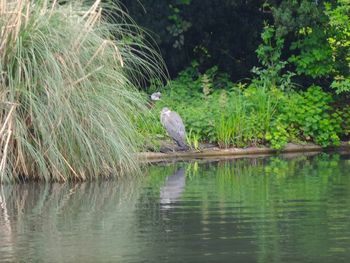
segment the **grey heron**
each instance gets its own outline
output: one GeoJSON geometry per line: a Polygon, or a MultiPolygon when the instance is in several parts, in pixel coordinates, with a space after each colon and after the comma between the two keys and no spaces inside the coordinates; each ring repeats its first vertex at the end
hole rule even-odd
{"type": "MultiPolygon", "coordinates": [[[[164,108],[163,108],[160,114],[160,120],[162,124],[171,138],[173,138],[177,144],[179,146],[184,150],[188,148],[186,144],[186,134],[185,127],[181,118],[178,113],[175,112],[170,110],[166,107],[164,108]]],[[[152,101],[157,101],[161,99],[161,94],[160,92],[156,92],[150,95],[152,101]]]]}
{"type": "Polygon", "coordinates": [[[162,124],[165,128],[170,137],[174,139],[178,146],[179,146],[184,150],[188,148],[186,144],[186,134],[185,127],[181,118],[177,112],[173,111],[172,111],[166,107],[164,107],[161,112],[160,115],[160,120],[162,124]]]}

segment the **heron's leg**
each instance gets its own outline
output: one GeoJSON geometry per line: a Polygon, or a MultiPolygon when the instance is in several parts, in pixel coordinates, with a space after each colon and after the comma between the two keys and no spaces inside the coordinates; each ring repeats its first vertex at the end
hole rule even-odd
{"type": "Polygon", "coordinates": [[[175,149],[173,150],[180,151],[185,151],[189,150],[189,148],[186,144],[185,146],[179,146],[175,149]]]}
{"type": "Polygon", "coordinates": [[[161,147],[160,150],[161,153],[165,153],[174,152],[174,148],[163,146],[165,147],[161,147]]]}

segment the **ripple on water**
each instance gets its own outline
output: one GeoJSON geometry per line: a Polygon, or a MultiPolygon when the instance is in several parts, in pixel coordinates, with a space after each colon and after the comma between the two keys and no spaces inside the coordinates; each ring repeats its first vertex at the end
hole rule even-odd
{"type": "Polygon", "coordinates": [[[320,155],[311,157],[242,159],[233,161],[223,161],[199,164],[185,163],[149,167],[146,177],[142,179],[74,184],[39,184],[7,185],[0,188],[0,261],[92,262],[234,262],[273,262],[350,262],[350,176],[347,171],[350,167],[350,156],[320,155]]]}

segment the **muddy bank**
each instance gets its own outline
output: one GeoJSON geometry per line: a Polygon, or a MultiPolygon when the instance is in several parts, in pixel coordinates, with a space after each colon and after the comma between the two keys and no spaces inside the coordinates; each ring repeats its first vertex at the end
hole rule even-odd
{"type": "Polygon", "coordinates": [[[259,147],[237,148],[231,148],[223,149],[216,147],[212,147],[204,148],[198,151],[193,150],[183,151],[170,151],[165,153],[159,152],[143,152],[138,154],[138,158],[146,162],[156,162],[170,160],[200,159],[205,158],[225,158],[234,157],[268,155],[278,154],[295,153],[295,154],[302,153],[335,152],[350,152],[350,144],[347,142],[342,142],[340,146],[335,147],[323,148],[321,146],[314,144],[295,144],[291,143],[287,144],[285,148],[281,150],[277,150],[267,147],[263,146],[259,147]]]}

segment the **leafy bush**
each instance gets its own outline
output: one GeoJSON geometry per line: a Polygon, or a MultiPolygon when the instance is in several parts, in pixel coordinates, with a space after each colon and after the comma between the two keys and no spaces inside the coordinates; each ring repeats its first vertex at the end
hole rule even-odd
{"type": "Polygon", "coordinates": [[[63,181],[72,178],[81,180],[102,175],[108,176],[125,173],[137,169],[137,164],[133,155],[138,145],[140,135],[130,121],[130,117],[138,114],[144,107],[144,100],[133,84],[139,82],[143,73],[152,75],[157,68],[155,62],[158,58],[155,53],[142,53],[149,50],[140,40],[140,32],[135,25],[126,24],[127,16],[115,6],[109,6],[108,10],[113,11],[118,20],[114,23],[101,16],[102,10],[97,1],[90,7],[84,5],[78,1],[70,1],[66,4],[59,4],[55,1],[44,0],[36,1],[11,1],[2,0],[0,18],[0,88],[1,103],[0,120],[0,167],[1,181],[14,179],[25,176],[35,179],[51,179],[63,181]],[[116,41],[112,41],[116,35],[116,41]]]}
{"type": "Polygon", "coordinates": [[[307,76],[311,76],[313,78],[327,77],[331,76],[333,71],[334,63],[332,59],[332,50],[327,41],[327,37],[326,33],[323,28],[319,27],[313,28],[304,28],[300,29],[298,34],[302,38],[292,43],[291,50],[295,50],[297,54],[292,55],[288,60],[296,65],[296,71],[299,75],[303,74],[307,76]]]}
{"type": "Polygon", "coordinates": [[[264,68],[254,67],[252,71],[255,75],[253,82],[256,86],[266,88],[278,88],[284,90],[291,89],[293,86],[291,79],[295,74],[288,71],[284,72],[288,62],[281,59],[282,52],[284,45],[284,39],[276,30],[273,26],[266,25],[261,35],[262,42],[259,46],[256,51],[259,61],[264,68]]]}
{"type": "Polygon", "coordinates": [[[142,0],[121,0],[123,4],[137,23],[155,33],[154,36],[166,62],[171,76],[175,77],[182,71],[194,60],[198,60],[200,67],[203,72],[217,64],[222,70],[230,74],[236,81],[246,77],[257,61],[254,51],[259,43],[259,33],[263,25],[263,21],[270,18],[272,14],[262,12],[260,8],[264,1],[248,1],[226,0],[216,4],[211,0],[196,1],[192,0],[154,0],[150,1],[142,0]]]}
{"type": "Polygon", "coordinates": [[[337,145],[341,142],[339,136],[342,130],[341,125],[342,121],[341,114],[338,112],[331,113],[332,109],[330,105],[333,100],[332,96],[328,93],[324,92],[320,87],[312,86],[304,92],[291,92],[285,99],[285,103],[280,104],[279,114],[273,125],[272,129],[267,138],[271,143],[274,148],[282,148],[284,144],[291,140],[312,141],[324,147],[331,145],[337,145]]]}
{"type": "Polygon", "coordinates": [[[253,145],[268,144],[277,149],[281,149],[289,142],[314,142],[324,147],[340,144],[340,139],[349,135],[348,110],[337,107],[332,94],[324,91],[331,85],[338,92],[350,90],[349,71],[349,49],[350,45],[349,18],[350,2],[346,0],[339,0],[324,5],[315,1],[282,1],[277,9],[265,3],[262,8],[270,8],[275,18],[273,26],[265,25],[261,37],[261,43],[255,51],[261,66],[252,68],[253,77],[249,83],[232,83],[227,74],[221,74],[217,66],[203,72],[199,72],[199,63],[195,62],[165,87],[163,101],[157,104],[155,111],[159,111],[159,107],[167,106],[179,112],[183,118],[187,127],[196,138],[202,141],[215,142],[221,147],[237,146],[242,147],[253,145]],[[298,87],[294,81],[308,84],[298,87]],[[324,87],[316,86],[313,82],[324,87]]]}
{"type": "Polygon", "coordinates": [[[295,66],[295,72],[301,77],[297,78],[304,83],[317,83],[325,88],[331,85],[337,94],[346,91],[350,91],[350,20],[349,16],[350,10],[350,2],[347,0],[325,1],[313,1],[303,0],[301,1],[282,1],[279,7],[273,9],[276,31],[280,32],[284,39],[290,40],[289,53],[286,48],[283,53],[285,57],[289,57],[288,61],[295,66]]]}
{"type": "MultiPolygon", "coordinates": [[[[333,63],[330,59],[332,51],[329,45],[323,45],[320,39],[324,39],[324,35],[318,36],[320,32],[309,29],[305,33],[306,37],[302,41],[296,42],[292,45],[301,50],[302,54],[292,56],[288,61],[281,59],[284,47],[284,35],[273,26],[266,25],[261,35],[262,41],[256,51],[261,67],[253,67],[254,77],[248,85],[240,83],[234,84],[229,80],[228,75],[220,73],[216,66],[201,74],[198,69],[198,63],[193,62],[191,66],[179,74],[178,78],[169,83],[165,89],[163,100],[156,105],[160,107],[167,106],[179,112],[183,118],[188,129],[202,141],[215,142],[221,147],[228,147],[233,146],[244,147],[252,145],[269,144],[274,148],[281,149],[289,142],[314,142],[324,147],[340,144],[340,136],[344,136],[348,125],[344,119],[346,114],[340,110],[336,111],[331,106],[334,97],[317,86],[311,86],[305,91],[296,91],[292,78],[295,74],[286,70],[290,62],[297,64],[297,74],[307,74],[313,77],[318,77],[329,74],[333,69],[333,63]],[[321,63],[327,58],[328,63],[321,63]]],[[[155,112],[161,109],[156,107],[155,112]]]]}
{"type": "Polygon", "coordinates": [[[294,110],[295,111],[289,110],[289,118],[292,123],[298,126],[302,132],[302,136],[307,140],[311,140],[313,138],[314,141],[322,146],[335,145],[339,144],[339,136],[337,135],[340,131],[340,125],[341,119],[334,115],[332,116],[330,112],[331,110],[330,104],[333,100],[331,95],[325,92],[319,87],[315,86],[311,86],[306,92],[302,92],[300,96],[294,96],[294,101],[289,105],[293,104],[294,110]]]}
{"type": "Polygon", "coordinates": [[[236,84],[229,81],[224,74],[219,74],[216,68],[210,70],[203,74],[199,74],[195,64],[180,74],[178,78],[170,82],[163,91],[163,99],[157,103],[152,111],[157,117],[162,107],[166,106],[178,112],[182,117],[188,131],[198,140],[216,143],[221,147],[228,147],[232,146],[243,147],[254,145],[269,144],[274,148],[281,149],[289,142],[314,142],[323,146],[338,145],[341,137],[350,126],[344,122],[347,116],[344,112],[334,110],[331,105],[334,101],[332,95],[324,91],[320,87],[312,86],[302,93],[289,89],[285,91],[273,86],[267,86],[259,80],[253,80],[249,86],[240,83],[236,84]]]}
{"type": "Polygon", "coordinates": [[[326,5],[326,14],[329,19],[329,23],[331,34],[328,41],[332,49],[332,56],[335,62],[335,78],[331,86],[336,89],[337,94],[338,93],[346,91],[350,91],[350,20],[349,16],[350,12],[350,2],[347,0],[338,0],[336,6],[332,7],[328,2],[326,5]]]}

